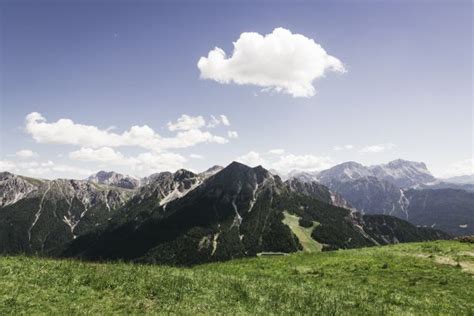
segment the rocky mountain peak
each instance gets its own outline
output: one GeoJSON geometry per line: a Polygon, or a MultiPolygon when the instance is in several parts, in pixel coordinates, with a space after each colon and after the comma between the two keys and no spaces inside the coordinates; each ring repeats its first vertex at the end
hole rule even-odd
{"type": "Polygon", "coordinates": [[[389,181],[400,187],[409,187],[432,182],[436,180],[427,168],[425,163],[421,162],[408,161],[406,160],[398,159],[385,164],[383,164],[370,167],[371,170],[377,178],[389,181]]]}
{"type": "Polygon", "coordinates": [[[101,184],[118,187],[128,189],[135,189],[140,185],[140,181],[136,178],[111,171],[107,172],[108,171],[99,171],[99,172],[87,178],[87,180],[94,183],[101,184]]]}
{"type": "Polygon", "coordinates": [[[32,192],[37,190],[38,186],[42,183],[42,180],[35,180],[16,175],[9,172],[0,172],[0,207],[15,203],[16,202],[25,197],[32,192]]]}
{"type": "Polygon", "coordinates": [[[322,183],[334,180],[343,182],[347,181],[351,181],[362,178],[373,176],[373,173],[366,167],[359,163],[352,161],[342,163],[331,168],[320,172],[318,177],[322,183]]]}

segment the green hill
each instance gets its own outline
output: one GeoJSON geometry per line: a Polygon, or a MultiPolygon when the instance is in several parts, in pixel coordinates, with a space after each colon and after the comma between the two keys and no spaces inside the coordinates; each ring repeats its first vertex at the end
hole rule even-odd
{"type": "Polygon", "coordinates": [[[439,241],[434,242],[403,244],[319,253],[301,253],[285,256],[262,256],[257,258],[236,260],[223,263],[215,263],[186,268],[118,263],[89,263],[70,260],[54,260],[25,256],[0,257],[0,314],[62,314],[91,313],[96,314],[169,312],[189,314],[194,313],[207,314],[211,313],[238,314],[256,313],[337,314],[441,314],[472,315],[474,311],[472,296],[474,292],[474,245],[455,241],[439,241]]]}

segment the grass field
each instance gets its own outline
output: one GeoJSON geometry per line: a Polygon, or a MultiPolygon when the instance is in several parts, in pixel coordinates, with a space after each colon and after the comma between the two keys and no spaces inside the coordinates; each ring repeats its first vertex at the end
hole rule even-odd
{"type": "Polygon", "coordinates": [[[313,253],[317,252],[321,252],[323,246],[317,242],[311,237],[311,232],[312,234],[314,228],[319,224],[314,221],[312,227],[302,227],[299,223],[300,217],[289,213],[285,211],[284,214],[284,218],[283,223],[288,226],[297,237],[303,248],[304,253],[305,252],[313,253]]]}
{"type": "Polygon", "coordinates": [[[99,264],[65,260],[53,260],[28,257],[0,257],[0,314],[64,314],[89,313],[98,314],[129,313],[162,313],[201,314],[218,313],[245,314],[249,313],[300,314],[304,313],[332,315],[347,314],[433,314],[474,315],[474,245],[452,241],[439,241],[310,254],[306,253],[277,257],[263,257],[184,268],[138,265],[119,263],[99,264]]]}

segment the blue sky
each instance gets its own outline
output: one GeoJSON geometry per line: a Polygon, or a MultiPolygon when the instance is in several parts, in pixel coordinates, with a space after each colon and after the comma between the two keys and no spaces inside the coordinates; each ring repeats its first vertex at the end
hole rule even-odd
{"type": "MultiPolygon", "coordinates": [[[[285,172],[294,169],[318,170],[350,159],[369,165],[400,158],[425,162],[437,176],[472,172],[473,142],[472,73],[472,1],[322,1],[318,2],[176,1],[2,1],[1,6],[1,120],[0,167],[23,174],[46,177],[82,177],[99,169],[114,170],[141,176],[152,172],[183,167],[198,171],[215,164],[224,165],[236,159],[252,164],[259,164],[285,172]],[[218,46],[231,58],[234,43],[245,32],[255,32],[265,36],[280,27],[313,40],[343,64],[346,72],[329,71],[311,82],[318,93],[309,97],[297,97],[284,91],[269,90],[259,84],[244,84],[228,83],[200,78],[199,59],[218,46]],[[180,130],[171,131],[167,122],[175,122],[183,114],[193,118],[202,116],[208,126],[213,114],[220,122],[214,127],[199,126],[199,133],[176,146],[137,145],[138,141],[121,141],[111,145],[69,135],[75,129],[53,124],[62,118],[110,134],[119,135],[135,126],[149,126],[157,137],[175,139],[180,130]],[[25,119],[32,111],[42,114],[38,124],[28,130],[25,119]],[[230,124],[224,124],[218,115],[225,115],[230,124]],[[56,126],[58,134],[50,135],[56,126]]],[[[262,60],[273,62],[271,53],[262,60]]]]}

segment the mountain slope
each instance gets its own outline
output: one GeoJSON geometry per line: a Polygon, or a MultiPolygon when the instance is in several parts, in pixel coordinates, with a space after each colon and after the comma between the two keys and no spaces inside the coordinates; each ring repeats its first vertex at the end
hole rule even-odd
{"type": "MultiPolygon", "coordinates": [[[[193,264],[211,261],[219,261],[248,256],[254,256],[262,252],[294,252],[303,249],[300,241],[289,226],[285,224],[285,212],[298,218],[300,227],[312,227],[311,238],[326,250],[367,246],[396,241],[396,236],[383,236],[374,229],[364,230],[366,220],[361,215],[317,200],[309,196],[290,191],[280,179],[261,167],[253,168],[234,162],[221,171],[208,178],[185,195],[163,204],[158,197],[141,200],[132,199],[122,209],[135,215],[124,220],[119,211],[116,220],[112,220],[110,225],[96,230],[73,241],[62,255],[94,260],[108,259],[121,259],[145,262],[173,264],[193,264]],[[373,237],[378,236],[380,243],[373,237]]],[[[444,234],[433,230],[414,227],[408,223],[401,225],[401,220],[393,218],[389,221],[399,226],[406,225],[420,234],[416,236],[407,236],[407,240],[414,241],[448,237],[444,234]]]]}
{"type": "Polygon", "coordinates": [[[69,180],[60,179],[49,181],[27,180],[34,182],[34,186],[29,188],[25,191],[24,179],[14,175],[10,175],[9,195],[16,191],[15,196],[23,196],[17,201],[5,204],[0,209],[0,253],[45,253],[53,254],[63,245],[69,241],[99,225],[106,223],[116,210],[128,199],[130,192],[121,189],[98,185],[87,181],[69,180]]]}
{"type": "Polygon", "coordinates": [[[436,228],[457,236],[464,235],[474,235],[474,192],[468,192],[463,190],[449,189],[441,189],[433,190],[427,189],[425,190],[407,190],[405,194],[410,203],[408,207],[409,219],[412,223],[436,228]]]}

